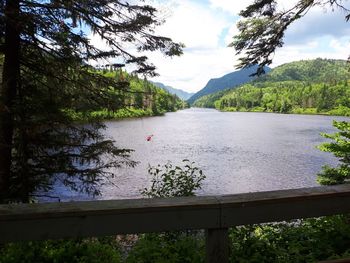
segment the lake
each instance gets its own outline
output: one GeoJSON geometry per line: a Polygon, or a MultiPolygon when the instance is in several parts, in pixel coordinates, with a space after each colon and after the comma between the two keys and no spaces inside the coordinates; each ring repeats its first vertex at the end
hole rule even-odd
{"type": "MultiPolygon", "coordinates": [[[[191,108],[173,113],[167,113],[165,116],[107,122],[106,134],[110,137],[114,138],[119,146],[136,150],[132,155],[132,159],[140,162],[136,168],[122,168],[115,171],[116,177],[112,180],[116,186],[106,185],[102,190],[103,194],[101,199],[111,199],[140,198],[140,189],[149,186],[151,177],[147,172],[148,165],[166,164],[169,160],[174,164],[180,164],[183,159],[189,159],[202,169],[206,177],[199,195],[215,195],[316,186],[316,175],[324,164],[337,164],[331,154],[320,151],[315,147],[326,140],[320,136],[320,132],[333,133],[332,120],[349,120],[349,118],[329,116],[262,113],[222,112],[210,109],[191,108]],[[151,140],[147,141],[147,135],[153,135],[151,140]]],[[[72,199],[80,199],[79,194],[72,199]]],[[[71,198],[63,195],[63,199],[71,198]]]]}

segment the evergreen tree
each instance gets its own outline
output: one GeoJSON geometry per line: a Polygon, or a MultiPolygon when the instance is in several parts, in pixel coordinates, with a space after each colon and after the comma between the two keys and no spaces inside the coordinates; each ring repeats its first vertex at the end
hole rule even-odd
{"type": "Polygon", "coordinates": [[[339,164],[336,168],[325,165],[322,172],[318,176],[318,181],[320,184],[324,184],[328,185],[344,183],[349,181],[350,177],[350,123],[343,121],[334,121],[333,126],[340,130],[336,133],[332,134],[322,134],[324,137],[332,140],[332,142],[322,144],[319,147],[320,150],[333,153],[335,157],[339,158],[339,164]]]}
{"type": "Polygon", "coordinates": [[[94,69],[91,65],[95,60],[115,59],[118,65],[133,63],[136,68],[135,72],[154,75],[155,66],[147,62],[147,57],[129,52],[134,49],[138,51],[151,51],[160,50],[167,56],[180,55],[183,45],[172,42],[170,38],[154,35],[154,28],[162,22],[156,16],[156,9],[146,4],[132,4],[127,1],[107,0],[99,1],[73,0],[7,0],[0,3],[0,54],[3,58],[2,83],[0,97],[0,203],[16,198],[26,202],[37,190],[48,191],[57,180],[72,189],[98,195],[98,185],[106,182],[106,178],[112,175],[111,169],[122,164],[135,165],[128,157],[131,150],[119,149],[99,131],[104,126],[96,120],[90,118],[88,123],[79,125],[73,122],[73,113],[88,108],[109,107],[113,110],[123,106],[109,95],[113,94],[123,94],[128,91],[129,84],[126,80],[109,78],[94,69]],[[92,45],[88,36],[89,31],[100,37],[106,44],[106,49],[100,49],[92,45]]]}

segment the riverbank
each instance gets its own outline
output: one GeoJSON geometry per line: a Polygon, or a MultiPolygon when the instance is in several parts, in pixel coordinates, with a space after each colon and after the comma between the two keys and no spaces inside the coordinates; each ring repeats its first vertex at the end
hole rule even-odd
{"type": "Polygon", "coordinates": [[[85,112],[78,112],[71,110],[64,110],[65,113],[76,122],[86,122],[90,120],[114,120],[132,118],[137,118],[157,116],[162,116],[168,112],[174,112],[180,109],[176,109],[173,111],[159,111],[155,112],[150,109],[138,109],[130,107],[131,108],[125,108],[114,111],[111,111],[106,109],[97,111],[85,112]]]}
{"type": "Polygon", "coordinates": [[[350,117],[350,108],[342,106],[341,106],[334,109],[327,111],[318,111],[317,108],[294,108],[290,110],[284,112],[276,111],[265,111],[267,110],[261,107],[256,107],[248,109],[247,109],[243,107],[239,108],[233,107],[227,107],[220,109],[216,109],[223,112],[256,112],[273,113],[294,114],[311,115],[315,115],[336,116],[341,116],[350,117]]]}
{"type": "Polygon", "coordinates": [[[129,118],[135,118],[146,117],[164,115],[165,111],[156,114],[150,109],[145,109],[127,108],[123,108],[125,109],[120,109],[116,111],[102,110],[98,111],[94,111],[90,113],[91,117],[100,119],[105,120],[111,120],[129,118]]]}

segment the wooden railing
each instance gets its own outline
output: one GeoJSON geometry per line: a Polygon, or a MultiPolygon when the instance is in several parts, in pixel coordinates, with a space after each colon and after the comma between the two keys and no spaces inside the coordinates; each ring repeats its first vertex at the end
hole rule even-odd
{"type": "Polygon", "coordinates": [[[321,187],[240,194],[224,196],[192,197],[161,199],[144,199],[78,202],[60,203],[0,205],[0,243],[29,240],[40,240],[64,238],[89,237],[94,237],[110,235],[170,231],[175,230],[206,229],[207,262],[228,262],[229,247],[228,234],[228,227],[248,224],[270,222],[337,214],[350,212],[350,184],[328,187],[321,187]]]}

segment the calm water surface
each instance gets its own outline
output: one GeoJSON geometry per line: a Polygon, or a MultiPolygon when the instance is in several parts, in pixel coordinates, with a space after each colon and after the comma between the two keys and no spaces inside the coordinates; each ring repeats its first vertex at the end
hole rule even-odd
{"type": "Polygon", "coordinates": [[[140,189],[149,186],[151,177],[147,173],[148,165],[164,164],[169,161],[178,164],[184,159],[189,159],[197,163],[206,176],[202,190],[197,193],[201,195],[214,195],[282,189],[316,186],[316,175],[324,164],[337,164],[331,154],[319,151],[316,146],[325,141],[319,132],[333,132],[332,119],[349,120],[349,118],[307,115],[290,115],[266,113],[239,113],[221,112],[214,110],[193,108],[173,113],[169,113],[162,117],[156,117],[107,122],[107,135],[114,138],[119,146],[136,150],[131,157],[140,163],[136,168],[123,168],[115,171],[116,176],[113,180],[116,186],[108,185],[102,189],[102,199],[140,198],[140,189]],[[146,137],[150,134],[154,135],[151,141],[147,141],[146,137]]]}
{"type": "Polygon", "coordinates": [[[133,159],[140,162],[136,168],[130,168],[120,169],[116,171],[115,183],[117,187],[106,186],[103,190],[103,198],[107,199],[116,198],[131,198],[140,197],[140,189],[149,185],[150,177],[147,172],[148,165],[164,164],[168,161],[178,164],[186,158],[197,163],[206,176],[203,188],[198,194],[211,195],[306,187],[316,185],[316,175],[324,164],[336,164],[336,160],[328,153],[321,152],[314,147],[325,141],[319,132],[333,132],[332,120],[345,118],[323,116],[289,115],[265,113],[227,113],[214,110],[194,108],[167,114],[163,117],[157,117],[108,122],[107,134],[115,139],[121,147],[134,149],[133,159]],[[151,134],[155,135],[151,141],[147,141],[146,137],[151,134]]]}

